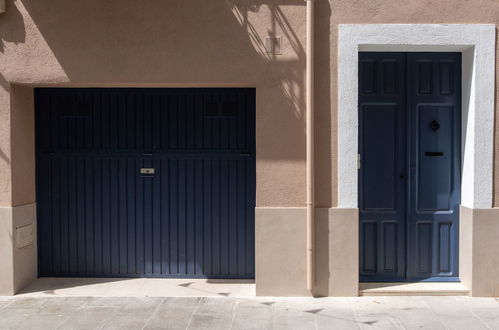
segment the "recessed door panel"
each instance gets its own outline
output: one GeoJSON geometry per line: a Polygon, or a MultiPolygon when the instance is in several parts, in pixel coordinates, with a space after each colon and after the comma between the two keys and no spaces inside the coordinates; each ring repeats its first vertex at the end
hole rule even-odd
{"type": "Polygon", "coordinates": [[[397,150],[397,127],[396,123],[398,115],[398,107],[394,104],[381,105],[377,104],[365,104],[362,111],[364,126],[364,133],[368,136],[375,136],[378,138],[365,141],[362,148],[362,154],[366,161],[370,161],[370,166],[365,171],[363,177],[363,202],[362,209],[374,211],[395,211],[397,207],[398,192],[397,189],[397,181],[393,174],[396,170],[398,157],[397,150]],[[383,187],[383,194],[379,193],[379,187],[383,187]]]}
{"type": "Polygon", "coordinates": [[[453,105],[445,106],[420,104],[416,109],[417,115],[417,125],[415,140],[418,144],[417,149],[416,162],[417,190],[416,201],[418,211],[422,212],[435,211],[447,211],[451,209],[452,178],[453,171],[452,132],[451,127],[452,121],[453,105]]]}

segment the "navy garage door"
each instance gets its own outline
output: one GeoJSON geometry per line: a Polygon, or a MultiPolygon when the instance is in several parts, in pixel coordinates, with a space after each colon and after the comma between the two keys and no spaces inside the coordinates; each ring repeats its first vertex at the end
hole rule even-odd
{"type": "Polygon", "coordinates": [[[39,276],[168,277],[254,278],[255,142],[255,91],[251,89],[36,89],[37,150],[37,179],[39,262],[39,276]]]}

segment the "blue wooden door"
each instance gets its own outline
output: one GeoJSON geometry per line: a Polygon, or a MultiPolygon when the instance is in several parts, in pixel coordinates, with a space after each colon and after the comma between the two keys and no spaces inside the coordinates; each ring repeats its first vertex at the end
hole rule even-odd
{"type": "Polygon", "coordinates": [[[37,145],[37,179],[39,263],[39,276],[166,277],[254,278],[255,142],[255,91],[251,89],[36,89],[37,145]]]}
{"type": "Polygon", "coordinates": [[[461,53],[398,53],[360,52],[359,57],[359,170],[360,245],[360,269],[362,281],[445,281],[458,280],[458,234],[461,168],[460,164],[461,136],[461,53]]]}

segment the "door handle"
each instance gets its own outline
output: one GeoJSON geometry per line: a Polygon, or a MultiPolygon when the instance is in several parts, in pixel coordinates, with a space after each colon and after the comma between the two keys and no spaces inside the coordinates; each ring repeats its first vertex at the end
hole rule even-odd
{"type": "Polygon", "coordinates": [[[405,173],[401,173],[399,176],[400,179],[405,180],[408,178],[407,174],[405,173]]]}

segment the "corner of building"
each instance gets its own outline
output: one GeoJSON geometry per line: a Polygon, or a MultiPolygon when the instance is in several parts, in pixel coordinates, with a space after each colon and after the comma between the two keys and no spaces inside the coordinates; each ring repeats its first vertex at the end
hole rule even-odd
{"type": "Polygon", "coordinates": [[[483,209],[472,209],[462,206],[461,211],[460,238],[460,275],[462,282],[469,290],[472,297],[495,297],[499,296],[499,256],[497,253],[499,246],[499,208],[483,209]]]}

